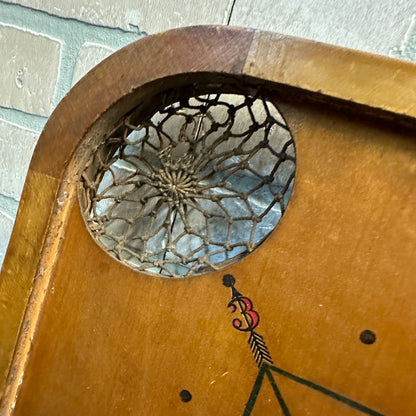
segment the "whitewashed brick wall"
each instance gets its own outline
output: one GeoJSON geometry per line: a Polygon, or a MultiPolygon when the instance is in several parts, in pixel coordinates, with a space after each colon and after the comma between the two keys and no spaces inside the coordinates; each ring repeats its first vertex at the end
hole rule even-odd
{"type": "Polygon", "coordinates": [[[0,137],[0,266],[3,260],[10,236],[30,158],[40,132],[54,108],[70,88],[90,69],[114,51],[143,36],[176,27],[199,24],[230,24],[236,26],[246,26],[298,36],[366,51],[416,61],[416,0],[282,0],[94,0],[0,0],[0,137]]]}

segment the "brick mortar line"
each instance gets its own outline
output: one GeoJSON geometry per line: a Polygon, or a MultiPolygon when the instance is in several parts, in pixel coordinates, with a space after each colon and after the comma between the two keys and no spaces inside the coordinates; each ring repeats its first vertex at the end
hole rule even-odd
{"type": "Polygon", "coordinates": [[[61,53],[58,71],[58,80],[55,87],[54,97],[52,103],[54,108],[72,86],[72,81],[78,55],[80,50],[85,43],[89,42],[115,49],[119,49],[127,44],[144,36],[144,32],[136,31],[138,32],[129,31],[119,28],[113,28],[97,25],[71,18],[66,18],[54,15],[47,12],[29,7],[0,0],[0,10],[3,11],[1,19],[1,23],[24,29],[48,36],[61,43],[61,53]]]}
{"type": "MultiPolygon", "coordinates": [[[[78,24],[90,26],[97,28],[107,30],[113,31],[117,31],[121,32],[125,34],[135,33],[141,35],[147,35],[147,33],[139,30],[135,32],[119,27],[113,27],[104,25],[96,24],[86,21],[81,20],[76,18],[61,16],[51,13],[47,11],[16,3],[9,2],[5,0],[0,0],[0,7],[2,3],[3,5],[18,8],[25,13],[44,15],[48,17],[53,19],[57,19],[65,21],[71,24],[78,24]]],[[[138,26],[132,25],[133,28],[138,26]]]]}
{"type": "Polygon", "coordinates": [[[0,120],[26,130],[30,130],[34,133],[39,135],[48,119],[48,117],[26,112],[15,108],[5,107],[0,105],[0,120]]]}

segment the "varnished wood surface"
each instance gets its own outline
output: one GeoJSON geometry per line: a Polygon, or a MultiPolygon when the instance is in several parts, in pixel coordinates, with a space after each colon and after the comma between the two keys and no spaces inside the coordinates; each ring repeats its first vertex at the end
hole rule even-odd
{"type": "MultiPolygon", "coordinates": [[[[10,298],[18,285],[23,288],[13,313],[6,309],[1,326],[9,333],[1,362],[7,368],[28,291],[37,276],[4,397],[2,414],[27,415],[150,415],[242,415],[258,371],[247,342],[247,336],[231,327],[232,317],[227,307],[231,294],[220,282],[224,273],[234,274],[238,290],[249,297],[262,318],[257,331],[263,335],[277,367],[327,388],[386,415],[413,415],[416,407],[413,389],[416,379],[416,315],[415,300],[416,240],[416,158],[415,130],[399,128],[391,121],[378,122],[374,115],[388,112],[412,118],[416,109],[407,94],[414,88],[416,71],[413,65],[337,48],[257,32],[223,28],[191,28],[146,38],[109,58],[80,83],[60,105],[46,127],[35,152],[1,282],[11,282],[1,288],[2,299],[10,298]],[[348,113],[310,99],[303,102],[289,98],[280,106],[297,144],[297,169],[295,187],[287,212],[268,240],[250,256],[224,271],[176,281],[138,274],[113,260],[96,245],[86,229],[80,213],[74,178],[77,162],[71,157],[88,130],[92,135],[114,122],[135,100],[148,81],[194,71],[244,74],[302,89],[307,97],[311,92],[353,102],[373,108],[372,118],[363,117],[352,102],[348,113]],[[374,330],[378,338],[372,346],[361,343],[358,335],[366,329],[374,330]],[[44,237],[59,230],[60,243],[55,249],[41,245],[44,237]],[[60,197],[48,232],[48,222],[59,181],[60,197]],[[191,391],[192,401],[183,404],[178,395],[183,388],[191,391]],[[341,74],[336,68],[348,62],[356,68],[341,74]],[[21,246],[33,235],[33,251],[21,246]],[[107,111],[106,121],[93,127],[94,122],[107,111]],[[39,263],[48,270],[40,274],[35,265],[39,263]],[[130,69],[143,62],[140,74],[130,69]],[[388,83],[388,88],[373,89],[380,83],[388,83]],[[205,61],[197,59],[200,50],[204,50],[205,61]],[[323,51],[327,51],[327,61],[322,61],[323,51]],[[190,39],[184,47],[179,40],[190,39]],[[113,78],[117,67],[121,76],[113,78]]],[[[293,414],[330,415],[360,415],[348,406],[284,378],[277,379],[293,414]]],[[[252,415],[281,414],[269,386],[261,390],[252,415]]]]}

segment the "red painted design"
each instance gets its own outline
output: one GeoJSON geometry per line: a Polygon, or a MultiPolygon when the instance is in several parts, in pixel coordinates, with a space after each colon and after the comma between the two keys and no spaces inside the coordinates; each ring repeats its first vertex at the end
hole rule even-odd
{"type": "Polygon", "coordinates": [[[259,314],[253,309],[253,305],[250,299],[243,296],[239,296],[233,299],[232,299],[228,306],[234,313],[237,309],[236,304],[238,305],[241,313],[246,323],[246,326],[243,326],[243,322],[237,318],[233,320],[233,327],[241,331],[251,331],[255,329],[259,323],[259,314]]]}

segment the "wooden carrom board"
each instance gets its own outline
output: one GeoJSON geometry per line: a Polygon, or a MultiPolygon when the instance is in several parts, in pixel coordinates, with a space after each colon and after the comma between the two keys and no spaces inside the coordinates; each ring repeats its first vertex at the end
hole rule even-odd
{"type": "Polygon", "coordinates": [[[413,416],[416,412],[416,65],[332,46],[261,31],[215,26],[183,28],[144,38],[113,54],[84,77],[59,104],[41,135],[29,169],[15,225],[0,279],[0,360],[3,396],[0,414],[17,416],[114,415],[313,415],[366,415],[413,416]],[[135,158],[128,177],[114,178],[109,187],[131,186],[141,190],[126,218],[117,209],[126,193],[112,194],[110,211],[104,210],[101,182],[114,163],[126,163],[135,158]],[[253,200],[254,191],[244,188],[245,180],[259,180],[269,194],[266,206],[253,200]],[[163,117],[183,117],[179,134],[168,138],[159,126],[163,117]],[[260,121],[251,113],[255,100],[279,112],[260,121]],[[244,134],[233,131],[234,114],[244,107],[248,124],[244,134]],[[189,246],[171,236],[180,220],[189,246]],[[150,231],[162,208],[169,211],[157,230],[150,231]],[[288,164],[286,180],[276,185],[282,162],[288,164]],[[226,123],[213,117],[219,105],[228,117],[226,123]],[[284,146],[277,150],[271,142],[273,131],[284,146]],[[120,239],[113,219],[123,222],[120,239]],[[245,240],[233,234],[250,230],[245,240]],[[236,177],[223,173],[229,169],[240,172],[236,177]],[[135,146],[139,153],[127,153],[127,146],[135,146]],[[239,211],[243,205],[249,212],[246,219],[239,211]],[[228,206],[231,194],[236,200],[235,208],[228,206]],[[149,139],[149,127],[155,130],[155,139],[149,139]],[[224,240],[216,239],[226,229],[224,240]]]}

